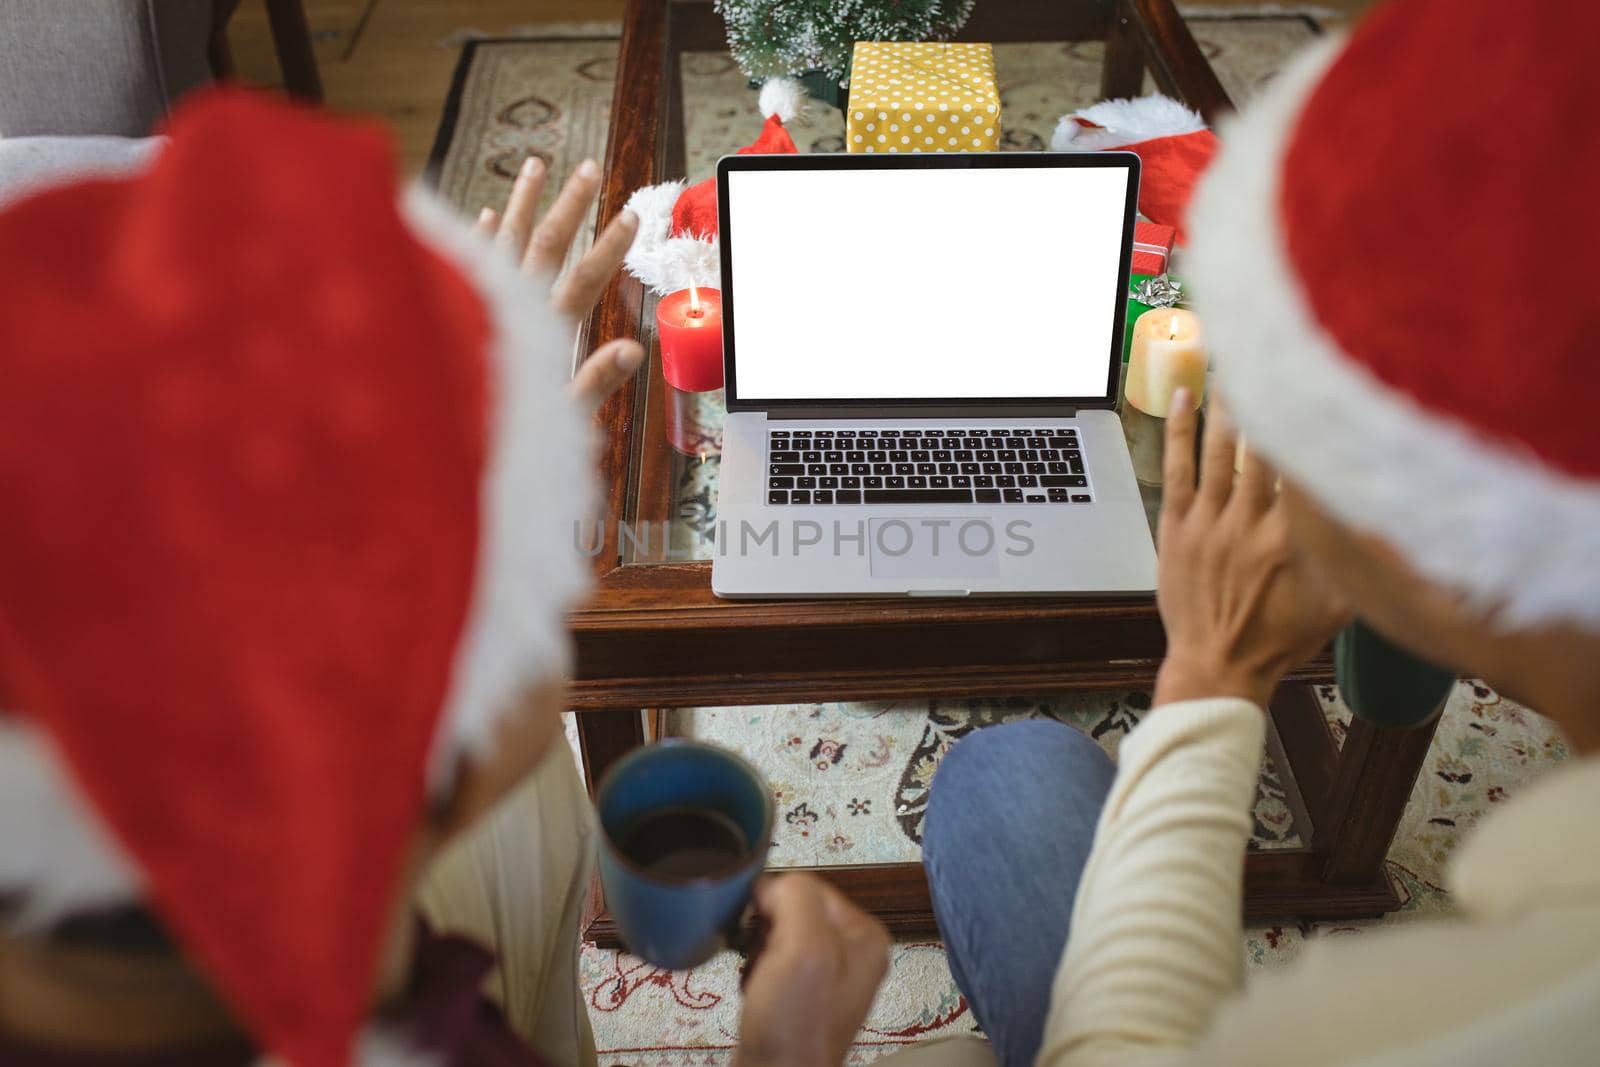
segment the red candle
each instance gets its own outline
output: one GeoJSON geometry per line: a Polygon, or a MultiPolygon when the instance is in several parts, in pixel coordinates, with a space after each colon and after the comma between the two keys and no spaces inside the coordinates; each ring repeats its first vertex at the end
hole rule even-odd
{"type": "Polygon", "coordinates": [[[680,390],[698,392],[721,388],[724,383],[720,292],[715,289],[691,287],[672,293],[659,300],[656,313],[663,371],[666,381],[680,390]]]}

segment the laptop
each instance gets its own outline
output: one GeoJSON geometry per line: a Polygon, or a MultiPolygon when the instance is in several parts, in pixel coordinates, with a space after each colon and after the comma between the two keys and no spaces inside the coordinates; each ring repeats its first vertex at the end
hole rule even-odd
{"type": "Polygon", "coordinates": [[[722,598],[1147,594],[1155,588],[1156,555],[1116,408],[1139,170],[1133,153],[899,154],[830,154],[724,157],[718,167],[726,408],[711,585],[722,598]]]}

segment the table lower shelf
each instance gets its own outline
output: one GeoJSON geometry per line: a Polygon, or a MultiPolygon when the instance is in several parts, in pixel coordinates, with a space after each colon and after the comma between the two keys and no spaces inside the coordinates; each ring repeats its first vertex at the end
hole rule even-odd
{"type": "MultiPolygon", "coordinates": [[[[1306,847],[1254,849],[1245,855],[1243,914],[1248,919],[1287,918],[1314,920],[1371,918],[1394,910],[1402,903],[1385,870],[1384,859],[1430,744],[1438,719],[1407,729],[1384,728],[1356,719],[1348,725],[1342,746],[1335,742],[1315,693],[1304,683],[1282,686],[1272,702],[1269,744],[1282,771],[1289,804],[1303,812],[1306,847]]],[[[827,879],[901,938],[937,936],[925,872],[920,862],[807,868],[827,879]]],[[[630,748],[662,735],[664,714],[641,715],[636,710],[579,714],[579,732],[590,789],[599,773],[630,748]]],[[[584,938],[599,945],[619,945],[598,881],[592,887],[582,926],[584,938]]]]}
{"type": "MultiPolygon", "coordinates": [[[[1275,849],[1248,853],[1245,860],[1244,917],[1255,920],[1278,918],[1316,920],[1373,918],[1394,910],[1401,902],[1387,876],[1380,873],[1376,882],[1328,883],[1310,876],[1317,863],[1317,855],[1312,849],[1275,849]]],[[[803,868],[828,880],[853,901],[881,921],[898,938],[938,937],[925,871],[920,863],[885,864],[803,868]]],[[[601,947],[623,947],[614,921],[605,909],[598,877],[592,885],[583,925],[583,938],[601,947]]]]}

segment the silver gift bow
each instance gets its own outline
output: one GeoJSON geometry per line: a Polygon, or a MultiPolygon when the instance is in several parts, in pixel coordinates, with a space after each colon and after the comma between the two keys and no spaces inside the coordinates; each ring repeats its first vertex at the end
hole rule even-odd
{"type": "Polygon", "coordinates": [[[1181,282],[1174,279],[1168,274],[1162,274],[1139,281],[1130,292],[1131,298],[1152,307],[1174,307],[1183,303],[1183,287],[1181,282]]]}

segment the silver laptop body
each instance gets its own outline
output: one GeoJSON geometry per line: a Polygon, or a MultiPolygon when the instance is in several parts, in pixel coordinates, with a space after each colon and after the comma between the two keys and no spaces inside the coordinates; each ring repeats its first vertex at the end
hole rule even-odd
{"type": "Polygon", "coordinates": [[[1001,154],[831,154],[725,157],[718,168],[727,419],[722,452],[712,586],[722,597],[931,596],[1149,593],[1155,587],[1155,550],[1116,409],[1139,162],[1131,153],[1005,153],[1001,154]]]}

